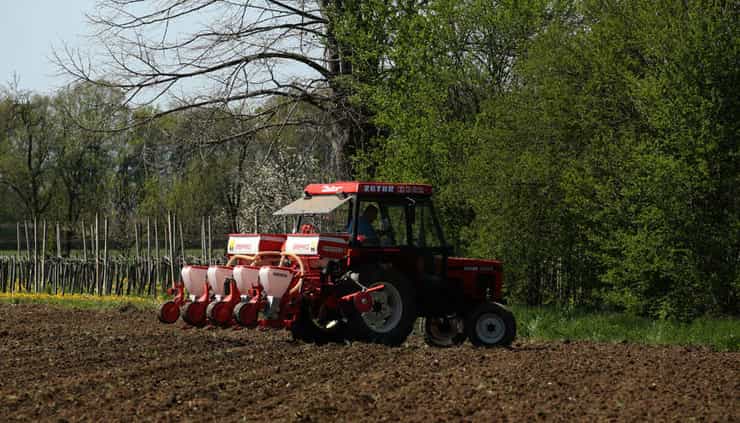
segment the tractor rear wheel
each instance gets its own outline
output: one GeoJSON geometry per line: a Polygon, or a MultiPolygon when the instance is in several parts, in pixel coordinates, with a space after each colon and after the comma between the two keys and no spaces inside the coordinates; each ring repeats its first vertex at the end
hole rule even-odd
{"type": "Polygon", "coordinates": [[[516,336],[516,323],[513,314],[505,307],[497,303],[482,303],[475,307],[468,315],[465,324],[467,334],[473,344],[477,346],[493,347],[498,346],[510,346],[516,336]]]}
{"type": "Polygon", "coordinates": [[[376,343],[395,346],[403,343],[412,331],[416,316],[416,304],[413,286],[403,275],[393,270],[387,270],[376,273],[364,281],[368,289],[383,284],[383,289],[369,293],[373,301],[372,310],[362,313],[355,311],[349,316],[349,335],[356,339],[376,343]]]}
{"type": "Polygon", "coordinates": [[[467,337],[465,331],[463,320],[456,315],[451,317],[434,317],[424,318],[420,320],[420,325],[423,329],[424,339],[428,345],[436,347],[449,347],[461,345],[467,337]]]}
{"type": "Polygon", "coordinates": [[[203,327],[207,324],[206,311],[206,303],[200,302],[187,302],[183,308],[182,316],[184,321],[188,324],[192,326],[199,327],[203,327]]]}
{"type": "Polygon", "coordinates": [[[176,322],[180,315],[180,310],[178,305],[173,301],[168,301],[160,305],[158,312],[158,317],[161,322],[167,324],[171,324],[176,322]]]}

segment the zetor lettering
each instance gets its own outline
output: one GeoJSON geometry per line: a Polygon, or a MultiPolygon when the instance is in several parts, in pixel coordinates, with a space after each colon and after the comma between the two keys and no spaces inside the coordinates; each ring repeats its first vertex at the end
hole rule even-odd
{"type": "Polygon", "coordinates": [[[224,327],[235,325],[290,330],[294,338],[307,342],[323,343],[350,340],[398,345],[405,341],[418,320],[428,344],[441,347],[459,345],[468,340],[475,345],[487,347],[511,345],[516,335],[515,317],[502,303],[503,266],[499,260],[454,257],[452,249],[446,242],[432,202],[433,190],[430,185],[375,182],[336,182],[306,185],[303,197],[275,212],[275,216],[292,216],[296,224],[292,232],[284,234],[231,234],[229,241],[229,250],[226,266],[184,266],[181,279],[169,291],[173,298],[160,306],[159,320],[173,324],[181,315],[186,324],[198,327],[209,325],[224,327]],[[317,226],[340,221],[333,231],[321,233],[317,226]],[[367,237],[357,227],[372,228],[375,236],[367,237]]]}

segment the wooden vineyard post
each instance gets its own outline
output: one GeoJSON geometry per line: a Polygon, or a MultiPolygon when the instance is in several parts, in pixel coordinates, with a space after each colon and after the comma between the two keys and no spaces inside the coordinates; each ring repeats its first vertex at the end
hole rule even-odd
{"type": "Polygon", "coordinates": [[[57,288],[55,288],[55,294],[59,294],[64,295],[65,291],[66,275],[66,271],[68,260],[64,260],[59,262],[57,288]]]}
{"type": "Polygon", "coordinates": [[[11,278],[11,283],[10,292],[13,293],[15,289],[15,285],[19,278],[18,279],[17,267],[21,257],[21,253],[20,248],[21,250],[20,226],[20,222],[17,222],[17,252],[16,259],[13,263],[13,268],[11,278]]]}
{"type": "Polygon", "coordinates": [[[108,250],[107,246],[108,226],[108,220],[106,216],[104,219],[103,248],[104,248],[103,257],[103,294],[111,295],[111,283],[109,282],[110,272],[108,268],[108,250]]]}
{"type": "Polygon", "coordinates": [[[147,249],[145,261],[146,262],[147,282],[146,295],[152,295],[153,291],[154,278],[153,251],[153,236],[151,230],[149,227],[150,223],[149,218],[147,224],[148,225],[147,234],[147,249]]]}
{"type": "Polygon", "coordinates": [[[15,257],[11,257],[10,262],[10,281],[9,292],[12,294],[14,290],[15,278],[15,262],[16,258],[15,257]]]}
{"type": "MultiPolygon", "coordinates": [[[[94,291],[96,283],[94,279],[95,271],[95,264],[93,259],[92,266],[85,266],[86,272],[91,275],[85,275],[84,280],[80,283],[87,287],[82,289],[90,290],[91,294],[93,290],[94,291]]],[[[90,227],[90,251],[91,261],[95,256],[95,226],[93,222],[90,227]]]]}
{"type": "MultiPolygon", "coordinates": [[[[126,295],[130,295],[131,293],[132,282],[131,277],[131,267],[129,263],[127,263],[126,268],[125,278],[127,282],[126,287],[126,295]]],[[[134,265],[139,261],[137,260],[133,261],[134,265]]]]}
{"type": "Polygon", "coordinates": [[[173,227],[172,214],[168,211],[168,231],[170,251],[169,250],[170,260],[170,285],[174,284],[174,253],[175,249],[174,246],[173,227]]]}
{"type": "Polygon", "coordinates": [[[46,284],[47,286],[46,280],[47,278],[45,266],[46,245],[47,233],[47,223],[45,219],[42,224],[42,245],[40,265],[40,284],[41,290],[46,291],[46,284]]]}
{"type": "Polygon", "coordinates": [[[208,248],[207,252],[208,258],[208,265],[212,264],[212,237],[211,216],[208,216],[208,248]]]}
{"type": "Polygon", "coordinates": [[[101,295],[100,273],[99,262],[99,217],[97,213],[95,216],[95,232],[94,236],[95,242],[94,241],[95,259],[95,289],[97,294],[101,295]]]}
{"type": "Polygon", "coordinates": [[[59,222],[56,222],[56,236],[57,256],[60,259],[62,255],[61,250],[61,244],[60,229],[59,222]]]}
{"type": "Polygon", "coordinates": [[[173,269],[174,269],[173,263],[174,257],[172,253],[173,252],[172,225],[173,223],[171,214],[168,210],[167,216],[168,220],[167,225],[167,229],[165,235],[167,239],[167,249],[165,254],[169,256],[170,265],[166,267],[168,267],[169,277],[164,278],[166,282],[171,282],[173,269]]]}
{"type": "Polygon", "coordinates": [[[27,257],[30,261],[31,256],[30,247],[30,240],[29,235],[28,222],[24,221],[25,236],[26,242],[27,257]]]}
{"type": "Polygon", "coordinates": [[[38,254],[38,221],[34,216],[33,227],[33,235],[34,239],[33,244],[33,292],[39,293],[39,274],[38,263],[39,259],[38,254]]]}
{"type": "Polygon", "coordinates": [[[183,230],[182,226],[182,222],[178,219],[177,221],[179,230],[180,244],[181,253],[180,266],[184,266],[186,263],[184,247],[183,230]]]}
{"type": "Polygon", "coordinates": [[[147,294],[152,296],[152,277],[151,266],[152,248],[151,237],[149,227],[149,216],[146,219],[146,278],[147,294]]]}
{"type": "Polygon", "coordinates": [[[166,265],[167,256],[169,255],[169,248],[170,250],[169,241],[169,212],[167,212],[166,219],[165,218],[167,225],[164,229],[163,234],[163,247],[164,251],[161,260],[165,265],[162,271],[162,287],[164,288],[167,277],[167,273],[169,270],[169,266],[166,265]]]}
{"type": "MultiPolygon", "coordinates": [[[[135,259],[134,263],[135,269],[138,269],[138,265],[140,261],[140,255],[139,232],[139,223],[138,221],[134,223],[135,237],[135,259]]],[[[127,273],[127,295],[130,294],[132,286],[132,281],[130,273],[127,273]]],[[[134,277],[136,278],[136,282],[141,286],[141,279],[139,274],[136,271],[134,277]]]]}
{"type": "Polygon", "coordinates": [[[56,235],[57,257],[57,261],[55,267],[55,271],[53,287],[54,294],[58,294],[58,287],[61,276],[61,272],[63,263],[62,259],[60,229],[59,222],[56,222],[56,235]]]}
{"type": "Polygon", "coordinates": [[[85,233],[86,233],[84,218],[81,222],[82,236],[83,256],[83,260],[87,262],[87,254],[85,233]]]}
{"type": "Polygon", "coordinates": [[[158,290],[158,285],[160,282],[160,254],[159,249],[158,226],[158,217],[155,217],[154,226],[155,250],[155,256],[154,260],[155,266],[155,272],[153,296],[156,297],[158,290]]]}
{"type": "Polygon", "coordinates": [[[206,247],[205,226],[205,218],[203,215],[201,218],[201,264],[204,264],[206,259],[206,247]]]}

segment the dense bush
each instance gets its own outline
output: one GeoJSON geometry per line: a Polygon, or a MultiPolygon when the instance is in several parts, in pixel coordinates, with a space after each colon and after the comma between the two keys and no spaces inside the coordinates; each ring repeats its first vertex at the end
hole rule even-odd
{"type": "Polygon", "coordinates": [[[463,254],[498,257],[506,261],[508,290],[513,300],[527,303],[593,304],[609,306],[653,317],[689,320],[705,312],[738,313],[739,297],[740,218],[738,126],[738,8],[726,2],[603,2],[599,1],[523,2],[434,1],[408,9],[376,3],[362,16],[378,21],[369,28],[383,28],[386,42],[348,30],[344,36],[359,46],[371,46],[366,53],[386,56],[393,65],[370,83],[358,84],[361,101],[373,106],[375,121],[387,133],[365,157],[370,178],[428,181],[437,186],[448,231],[463,254]]]}

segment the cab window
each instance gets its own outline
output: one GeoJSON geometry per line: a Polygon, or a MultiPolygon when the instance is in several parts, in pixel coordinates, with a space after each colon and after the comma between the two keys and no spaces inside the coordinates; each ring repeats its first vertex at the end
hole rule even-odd
{"type": "Polygon", "coordinates": [[[301,233],[302,230],[320,233],[338,233],[347,232],[348,225],[351,217],[352,209],[352,201],[348,201],[327,214],[306,214],[302,215],[297,231],[301,233]]]}
{"type": "MultiPolygon", "coordinates": [[[[394,202],[365,200],[360,202],[359,207],[359,216],[358,237],[361,241],[363,246],[373,246],[388,247],[409,245],[407,237],[406,212],[405,202],[394,202]]],[[[352,224],[349,224],[348,231],[352,232],[352,224]]]]}
{"type": "Polygon", "coordinates": [[[443,241],[440,235],[439,229],[435,221],[432,207],[428,204],[420,203],[415,206],[416,217],[412,227],[413,241],[413,245],[422,248],[435,248],[444,246],[443,241]]]}

